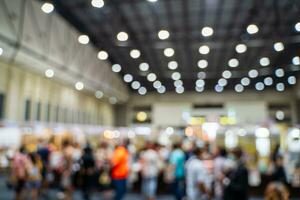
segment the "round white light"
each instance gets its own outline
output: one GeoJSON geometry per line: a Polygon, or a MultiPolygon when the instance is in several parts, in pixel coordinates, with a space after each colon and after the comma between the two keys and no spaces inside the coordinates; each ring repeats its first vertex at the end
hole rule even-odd
{"type": "Polygon", "coordinates": [[[131,87],[134,89],[139,89],[141,85],[140,82],[136,81],[134,81],[131,83],[131,87]]]}
{"type": "Polygon", "coordinates": [[[246,86],[250,85],[250,79],[247,77],[245,77],[241,79],[241,84],[244,86],[246,86]]]}
{"type": "Polygon", "coordinates": [[[283,69],[281,68],[275,70],[275,75],[278,77],[283,77],[285,73],[283,69]]]}
{"type": "Polygon", "coordinates": [[[233,58],[228,61],[228,65],[233,68],[237,67],[239,65],[239,61],[235,58],[233,58]]]}
{"type": "Polygon", "coordinates": [[[276,90],[280,92],[284,91],[285,89],[285,85],[282,83],[277,83],[276,86],[276,90]]]}
{"type": "Polygon", "coordinates": [[[284,112],[280,110],[276,111],[276,115],[275,113],[276,119],[280,120],[284,120],[285,116],[284,112]]]}
{"type": "Polygon", "coordinates": [[[220,85],[216,85],[215,87],[215,91],[220,93],[221,92],[225,89],[221,86],[220,85]]]}
{"type": "Polygon", "coordinates": [[[208,65],[208,64],[207,60],[199,60],[198,63],[198,67],[202,69],[206,68],[208,65]]]}
{"type": "Polygon", "coordinates": [[[237,84],[235,87],[235,91],[239,93],[244,91],[244,86],[241,84],[237,84]]]}
{"type": "Polygon", "coordinates": [[[181,78],[181,74],[178,72],[173,72],[171,77],[172,77],[173,80],[179,80],[181,78]]]}
{"type": "Polygon", "coordinates": [[[156,74],[152,73],[149,73],[147,76],[148,81],[153,82],[157,79],[157,78],[156,74]]]}
{"type": "Polygon", "coordinates": [[[153,87],[156,89],[160,88],[162,85],[160,81],[156,80],[153,84],[153,87]]]}
{"type": "Polygon", "coordinates": [[[127,83],[129,83],[133,81],[133,76],[130,74],[125,74],[123,79],[125,79],[123,80],[127,83]]]}
{"type": "Polygon", "coordinates": [[[222,78],[218,80],[218,85],[222,86],[223,87],[227,85],[227,80],[224,78],[222,78]]]}
{"type": "Polygon", "coordinates": [[[199,53],[204,55],[209,53],[210,52],[210,48],[206,45],[204,45],[199,48],[199,53]]]}
{"type": "Polygon", "coordinates": [[[225,70],[222,74],[223,78],[227,79],[231,78],[232,74],[229,70],[225,70]]]}
{"type": "Polygon", "coordinates": [[[200,87],[196,86],[195,89],[197,92],[203,92],[204,91],[204,87],[200,87]]]}
{"type": "Polygon", "coordinates": [[[267,57],[263,57],[259,59],[261,60],[259,61],[261,66],[266,66],[270,65],[270,59],[267,57]]]}
{"type": "Polygon", "coordinates": [[[79,81],[79,83],[78,81],[75,85],[76,90],[80,90],[79,91],[83,89],[84,89],[84,84],[83,83],[79,81]]]}
{"type": "Polygon", "coordinates": [[[3,50],[0,46],[0,57],[3,53],[3,50]]]}
{"type": "Polygon", "coordinates": [[[98,59],[102,60],[106,60],[108,57],[108,53],[105,51],[101,51],[99,52],[97,58],[98,56],[98,59]]]}
{"type": "Polygon", "coordinates": [[[201,30],[202,36],[207,37],[212,36],[214,31],[213,30],[211,27],[206,27],[202,28],[202,32],[201,30]]]}
{"type": "Polygon", "coordinates": [[[205,85],[205,81],[201,79],[200,79],[196,81],[196,86],[199,87],[204,87],[205,85]]]}
{"type": "Polygon", "coordinates": [[[259,30],[259,28],[254,24],[250,24],[249,26],[248,24],[247,31],[249,34],[254,34],[258,32],[259,30]]]}
{"type": "Polygon", "coordinates": [[[235,48],[236,52],[239,53],[243,53],[247,51],[247,46],[244,44],[238,44],[235,48]]]}
{"type": "Polygon", "coordinates": [[[78,42],[82,44],[88,44],[89,42],[89,37],[86,35],[80,35],[78,38],[78,42]]]}
{"type": "Polygon", "coordinates": [[[104,95],[103,92],[98,90],[98,91],[95,92],[95,96],[97,99],[101,99],[104,95]]]}
{"type": "Polygon", "coordinates": [[[300,65],[300,57],[299,56],[295,56],[294,58],[293,56],[292,63],[295,65],[300,65]]]}
{"type": "Polygon", "coordinates": [[[282,42],[276,42],[273,47],[274,47],[275,51],[280,52],[278,51],[283,51],[284,50],[284,46],[282,42]]]}
{"type": "Polygon", "coordinates": [[[117,73],[121,71],[121,65],[117,64],[113,64],[112,67],[112,71],[117,73]]]}
{"type": "Polygon", "coordinates": [[[204,72],[198,72],[197,77],[200,79],[205,79],[206,77],[206,73],[204,72]]]}
{"type": "Polygon", "coordinates": [[[168,63],[168,67],[170,70],[174,70],[178,68],[178,63],[175,61],[171,61],[168,63]]]}
{"type": "Polygon", "coordinates": [[[296,83],[296,77],[295,76],[292,76],[288,77],[288,83],[291,85],[295,85],[296,83]]]}
{"type": "Polygon", "coordinates": [[[48,14],[52,12],[54,9],[54,8],[53,4],[49,3],[44,3],[41,8],[43,12],[48,14]]]}
{"type": "Polygon", "coordinates": [[[295,30],[298,32],[300,32],[300,22],[299,22],[295,24],[295,30]]]}
{"type": "Polygon", "coordinates": [[[174,80],[174,85],[175,87],[179,87],[183,85],[183,81],[181,80],[176,80],[175,82],[174,80]]]}
{"type": "Polygon", "coordinates": [[[184,87],[182,86],[178,87],[176,87],[175,91],[177,92],[175,93],[182,94],[184,91],[184,87]]]}
{"type": "Polygon", "coordinates": [[[259,75],[257,70],[253,69],[248,72],[248,76],[251,78],[255,78],[259,76],[257,75],[259,75]]]}
{"type": "Polygon", "coordinates": [[[119,32],[117,35],[117,39],[120,41],[127,41],[129,37],[127,33],[125,32],[119,32]]]}
{"type": "Polygon", "coordinates": [[[147,63],[142,63],[139,65],[139,69],[142,71],[148,71],[149,69],[149,64],[147,63]]]}
{"type": "Polygon", "coordinates": [[[165,86],[161,86],[161,87],[157,89],[158,93],[160,93],[161,94],[166,92],[166,87],[165,86]]]}
{"type": "Polygon", "coordinates": [[[167,57],[172,57],[175,53],[174,49],[172,48],[166,48],[164,51],[164,55],[167,57]]]}
{"type": "Polygon", "coordinates": [[[267,86],[271,86],[273,84],[273,80],[272,77],[266,77],[264,80],[264,84],[267,86]]]}
{"type": "Polygon", "coordinates": [[[148,0],[146,1],[151,2],[154,3],[152,2],[157,2],[157,0],[148,0]]]}
{"type": "Polygon", "coordinates": [[[269,129],[261,127],[262,128],[257,128],[255,131],[255,136],[259,138],[268,138],[270,136],[270,132],[269,129]]]}
{"type": "Polygon", "coordinates": [[[147,89],[145,87],[141,87],[138,89],[138,93],[141,95],[145,95],[147,93],[147,89]]]}
{"type": "Polygon", "coordinates": [[[170,35],[168,31],[166,30],[160,30],[158,33],[158,35],[159,39],[164,40],[168,39],[170,35]]]}
{"type": "Polygon", "coordinates": [[[139,50],[135,49],[134,49],[130,51],[130,56],[135,59],[139,58],[141,54],[139,50]]]}
{"type": "Polygon", "coordinates": [[[45,72],[45,76],[48,78],[52,78],[54,75],[54,71],[51,69],[47,69],[45,72]]]}
{"type": "Polygon", "coordinates": [[[104,1],[102,0],[92,0],[91,3],[92,6],[98,8],[102,8],[104,5],[104,1]]]}
{"type": "Polygon", "coordinates": [[[263,83],[261,82],[259,82],[255,84],[256,91],[257,90],[259,91],[264,90],[265,87],[263,83]]]}
{"type": "Polygon", "coordinates": [[[110,96],[109,101],[111,104],[116,104],[117,102],[117,98],[115,97],[111,97],[110,96]]]}

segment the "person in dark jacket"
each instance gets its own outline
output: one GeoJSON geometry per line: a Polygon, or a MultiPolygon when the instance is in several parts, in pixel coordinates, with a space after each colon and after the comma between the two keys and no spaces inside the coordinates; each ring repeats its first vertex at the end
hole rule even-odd
{"type": "Polygon", "coordinates": [[[242,158],[243,154],[242,149],[238,148],[233,151],[233,153],[236,163],[236,167],[230,171],[224,179],[223,182],[225,186],[224,193],[224,200],[247,200],[248,198],[248,171],[242,158]]]}
{"type": "Polygon", "coordinates": [[[275,160],[275,167],[274,171],[272,175],[273,180],[279,182],[284,183],[282,184],[287,184],[287,180],[285,170],[283,164],[283,157],[280,155],[278,155],[275,160]]]}

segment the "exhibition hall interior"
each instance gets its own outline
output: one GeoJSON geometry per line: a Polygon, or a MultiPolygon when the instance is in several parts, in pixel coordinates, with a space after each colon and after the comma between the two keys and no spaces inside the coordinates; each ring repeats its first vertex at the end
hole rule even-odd
{"type": "Polygon", "coordinates": [[[0,0],[0,199],[7,200],[195,200],[292,200],[300,199],[300,8],[300,1],[295,0],[0,0]]]}

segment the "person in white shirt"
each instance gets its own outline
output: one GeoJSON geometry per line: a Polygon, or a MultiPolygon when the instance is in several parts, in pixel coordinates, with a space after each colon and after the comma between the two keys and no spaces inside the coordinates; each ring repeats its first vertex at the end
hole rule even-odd
{"type": "Polygon", "coordinates": [[[190,200],[204,200],[208,198],[208,194],[207,187],[208,189],[210,183],[206,180],[208,175],[207,169],[206,168],[203,163],[202,159],[203,149],[200,148],[196,148],[195,152],[194,150],[194,155],[187,161],[185,166],[186,170],[186,189],[187,199],[190,200]]]}

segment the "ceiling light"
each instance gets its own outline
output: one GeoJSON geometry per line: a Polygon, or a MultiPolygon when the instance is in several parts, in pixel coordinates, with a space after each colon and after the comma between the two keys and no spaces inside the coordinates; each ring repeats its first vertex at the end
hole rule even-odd
{"type": "Polygon", "coordinates": [[[228,61],[228,65],[233,68],[237,67],[239,65],[239,61],[235,58],[233,58],[228,61]]]}
{"type": "Polygon", "coordinates": [[[205,79],[206,77],[206,73],[204,72],[198,72],[197,77],[200,79],[205,79]]]}
{"type": "Polygon", "coordinates": [[[248,76],[251,78],[254,78],[258,77],[259,74],[257,70],[253,69],[248,72],[248,76]]]}
{"type": "Polygon", "coordinates": [[[153,87],[156,89],[160,88],[162,85],[160,81],[156,80],[153,84],[153,87]]]}
{"type": "Polygon", "coordinates": [[[247,51],[247,46],[244,44],[238,44],[235,48],[236,52],[239,53],[243,53],[247,51]]]}
{"type": "Polygon", "coordinates": [[[225,89],[221,86],[220,85],[216,85],[215,87],[215,91],[220,93],[221,92],[225,89]]]}
{"type": "Polygon", "coordinates": [[[208,64],[207,60],[199,60],[198,63],[198,67],[202,69],[206,68],[208,65],[208,64]]]}
{"type": "Polygon", "coordinates": [[[184,93],[184,87],[182,86],[178,87],[177,86],[175,90],[176,92],[176,93],[180,94],[184,93]]]}
{"type": "Polygon", "coordinates": [[[43,12],[48,14],[52,12],[54,9],[54,8],[53,4],[49,3],[44,3],[41,8],[43,12]]]}
{"type": "Polygon", "coordinates": [[[261,66],[266,66],[270,65],[270,59],[267,57],[262,57],[262,59],[261,57],[259,61],[261,66]]]}
{"type": "Polygon", "coordinates": [[[79,81],[80,82],[76,82],[75,86],[76,90],[80,91],[80,90],[84,89],[84,84],[83,83],[79,81]]]}
{"type": "Polygon", "coordinates": [[[276,119],[280,120],[284,120],[285,116],[284,112],[280,110],[276,111],[276,115],[275,113],[276,119]]]}
{"type": "Polygon", "coordinates": [[[300,65],[300,57],[299,56],[295,56],[294,58],[293,56],[292,63],[295,65],[300,65]]]}
{"type": "Polygon", "coordinates": [[[296,83],[296,77],[295,76],[292,76],[288,77],[288,83],[291,85],[295,85],[296,83]]]}
{"type": "Polygon", "coordinates": [[[146,0],[149,2],[157,2],[157,0],[146,0]]]}
{"type": "Polygon", "coordinates": [[[174,80],[174,85],[175,87],[179,87],[183,85],[183,81],[181,80],[176,80],[175,82],[174,80]]]}
{"type": "Polygon", "coordinates": [[[0,57],[3,53],[3,50],[0,46],[0,57]]]}
{"type": "Polygon", "coordinates": [[[120,41],[127,41],[129,37],[127,33],[125,32],[119,32],[117,35],[117,39],[120,41]]]}
{"type": "Polygon", "coordinates": [[[123,79],[125,79],[123,80],[127,83],[129,83],[133,81],[133,76],[130,74],[125,74],[123,79]]]}
{"type": "Polygon", "coordinates": [[[280,92],[284,91],[285,89],[285,87],[283,83],[277,83],[276,86],[276,90],[280,92]]]}
{"type": "Polygon", "coordinates": [[[285,73],[283,69],[281,68],[275,70],[275,75],[278,77],[283,77],[285,73]]]}
{"type": "Polygon", "coordinates": [[[117,98],[115,97],[111,97],[110,96],[109,101],[111,104],[116,104],[117,102],[117,98]]]}
{"type": "Polygon", "coordinates": [[[112,71],[117,73],[121,71],[121,65],[117,64],[113,64],[112,67],[112,71]]]}
{"type": "Polygon", "coordinates": [[[222,86],[223,87],[227,85],[227,80],[224,78],[222,78],[218,80],[218,85],[222,86]]]}
{"type": "Polygon", "coordinates": [[[157,79],[157,78],[156,74],[152,73],[149,73],[147,76],[148,81],[153,82],[157,79]]]}
{"type": "Polygon", "coordinates": [[[204,87],[205,85],[205,81],[201,79],[200,79],[196,81],[196,86],[199,87],[204,87]]]}
{"type": "Polygon", "coordinates": [[[264,80],[264,84],[267,86],[271,86],[273,84],[273,80],[272,77],[266,77],[264,80]]]}
{"type": "Polygon", "coordinates": [[[172,57],[175,53],[174,49],[172,48],[166,48],[164,51],[164,55],[167,57],[172,57]]]}
{"type": "Polygon", "coordinates": [[[159,39],[164,40],[168,39],[170,35],[168,31],[166,30],[160,30],[158,33],[158,35],[159,39]]]}
{"type": "Polygon", "coordinates": [[[244,86],[241,84],[237,84],[235,87],[235,91],[239,93],[244,91],[244,86]]]}
{"type": "Polygon", "coordinates": [[[208,37],[214,34],[212,33],[214,32],[212,28],[210,27],[206,27],[202,28],[202,32],[201,30],[202,36],[207,37],[208,37]]]}
{"type": "Polygon", "coordinates": [[[100,51],[98,54],[98,59],[102,60],[106,60],[108,57],[108,53],[105,51],[100,51]]]}
{"type": "Polygon", "coordinates": [[[78,42],[82,44],[88,44],[89,42],[89,37],[86,35],[80,35],[78,38],[78,42]]]}
{"type": "Polygon", "coordinates": [[[179,80],[181,78],[181,74],[178,72],[173,72],[172,75],[172,79],[175,80],[179,80]]]}
{"type": "Polygon", "coordinates": [[[223,78],[227,79],[231,78],[232,74],[229,70],[225,70],[222,74],[223,78]]]}
{"type": "Polygon", "coordinates": [[[102,0],[92,0],[91,2],[92,6],[98,8],[102,8],[104,5],[104,1],[102,0]]]}
{"type": "Polygon", "coordinates": [[[178,68],[178,63],[175,61],[171,61],[168,63],[168,67],[170,70],[174,70],[178,68]]]}
{"type": "Polygon", "coordinates": [[[130,56],[135,59],[139,58],[141,54],[139,50],[135,49],[134,49],[130,51],[130,56]]]}
{"type": "Polygon", "coordinates": [[[199,48],[199,53],[205,55],[209,53],[210,52],[210,48],[206,45],[204,45],[199,48]]]}
{"type": "Polygon", "coordinates": [[[259,30],[259,28],[254,24],[250,24],[249,26],[248,24],[247,31],[249,34],[254,34],[258,32],[259,30]]]}
{"type": "Polygon", "coordinates": [[[139,89],[141,85],[140,82],[136,81],[133,81],[131,85],[132,88],[135,89],[139,89]]]}
{"type": "Polygon", "coordinates": [[[259,91],[264,90],[265,86],[262,82],[259,82],[255,84],[256,91],[257,90],[259,91]]]}
{"type": "Polygon", "coordinates": [[[54,71],[51,69],[47,69],[45,72],[45,76],[48,78],[52,78],[54,75],[54,71]]]}
{"type": "Polygon", "coordinates": [[[278,51],[283,51],[284,49],[284,44],[281,42],[276,42],[273,47],[274,47],[275,51],[280,52],[278,51]]]}
{"type": "Polygon", "coordinates": [[[165,86],[161,86],[161,87],[157,89],[158,93],[160,93],[161,94],[166,92],[166,87],[165,86]]]}
{"type": "Polygon", "coordinates": [[[298,32],[300,32],[300,22],[299,22],[295,24],[295,30],[298,32]]]}
{"type": "Polygon", "coordinates": [[[142,71],[148,71],[149,69],[149,64],[147,63],[142,63],[139,65],[139,69],[142,71]]]}
{"type": "Polygon", "coordinates": [[[247,77],[245,77],[241,79],[241,84],[244,86],[246,86],[250,85],[250,79],[247,77]]]}
{"type": "Polygon", "coordinates": [[[204,91],[204,87],[200,87],[196,86],[195,89],[197,92],[203,92],[204,91]]]}
{"type": "Polygon", "coordinates": [[[145,87],[141,87],[138,89],[138,93],[141,95],[145,95],[147,93],[147,89],[145,87]]]}
{"type": "Polygon", "coordinates": [[[104,95],[102,91],[99,90],[95,92],[95,96],[97,99],[101,99],[104,95]]]}

